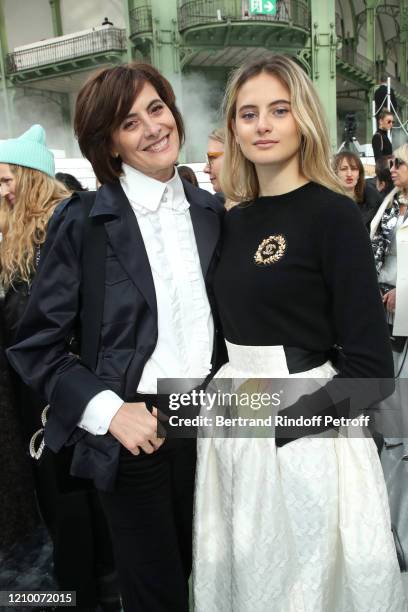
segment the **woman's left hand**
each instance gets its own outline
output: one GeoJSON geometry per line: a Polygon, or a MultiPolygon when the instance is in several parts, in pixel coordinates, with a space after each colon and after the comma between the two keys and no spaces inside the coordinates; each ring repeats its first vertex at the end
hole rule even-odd
{"type": "Polygon", "coordinates": [[[396,288],[392,289],[383,296],[383,302],[385,305],[387,311],[390,312],[395,312],[396,302],[396,288]]]}

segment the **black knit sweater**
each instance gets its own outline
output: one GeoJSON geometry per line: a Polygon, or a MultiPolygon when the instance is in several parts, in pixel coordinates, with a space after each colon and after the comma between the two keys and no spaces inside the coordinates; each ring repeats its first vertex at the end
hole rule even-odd
{"type": "MultiPolygon", "coordinates": [[[[282,345],[286,347],[298,347],[312,353],[328,353],[334,345],[341,345],[343,357],[337,379],[355,379],[393,378],[393,364],[388,335],[369,238],[356,204],[348,198],[314,183],[309,183],[281,196],[259,198],[252,202],[236,206],[225,215],[224,240],[214,288],[225,336],[228,341],[242,345],[282,345]]],[[[327,385],[319,397],[313,394],[313,400],[295,408],[306,414],[332,409],[344,392],[334,383],[327,385]]],[[[389,392],[375,384],[375,390],[367,392],[366,407],[389,392]]]]}
{"type": "Polygon", "coordinates": [[[386,130],[378,129],[376,133],[373,135],[372,142],[373,152],[375,160],[376,161],[382,157],[392,155],[392,144],[388,137],[388,133],[386,130]]]}

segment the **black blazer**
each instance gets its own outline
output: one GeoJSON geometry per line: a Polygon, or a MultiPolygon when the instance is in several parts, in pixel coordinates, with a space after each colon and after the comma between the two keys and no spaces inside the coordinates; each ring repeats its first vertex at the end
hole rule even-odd
{"type": "MultiPolygon", "coordinates": [[[[157,306],[152,273],[137,220],[119,182],[105,185],[98,192],[89,216],[103,216],[108,239],[105,264],[105,293],[100,342],[96,367],[92,372],[75,356],[68,352],[66,340],[77,324],[80,306],[81,260],[84,218],[79,198],[72,198],[57,208],[50,223],[45,248],[32,289],[32,293],[18,332],[15,345],[8,350],[8,357],[12,365],[26,383],[37,390],[52,405],[45,431],[46,445],[57,453],[63,445],[76,443],[71,471],[73,475],[93,479],[98,489],[109,490],[113,488],[117,469],[120,445],[110,434],[95,436],[77,427],[85,407],[92,397],[103,390],[112,389],[126,401],[133,399],[143,370],[157,343],[157,306]]],[[[190,212],[202,269],[215,319],[216,339],[213,360],[214,367],[218,367],[224,360],[223,342],[220,338],[211,291],[211,272],[216,260],[221,227],[221,213],[212,195],[183,180],[186,197],[190,204],[190,212]]]]}

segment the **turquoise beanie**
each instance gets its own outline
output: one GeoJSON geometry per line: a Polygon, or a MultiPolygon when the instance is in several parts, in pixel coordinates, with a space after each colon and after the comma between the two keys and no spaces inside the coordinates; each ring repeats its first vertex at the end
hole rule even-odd
{"type": "Polygon", "coordinates": [[[46,146],[46,138],[44,128],[37,124],[32,126],[24,133],[20,137],[6,140],[0,141],[0,163],[5,163],[17,165],[34,169],[45,173],[52,177],[55,177],[55,172],[54,157],[52,153],[46,146]]]}

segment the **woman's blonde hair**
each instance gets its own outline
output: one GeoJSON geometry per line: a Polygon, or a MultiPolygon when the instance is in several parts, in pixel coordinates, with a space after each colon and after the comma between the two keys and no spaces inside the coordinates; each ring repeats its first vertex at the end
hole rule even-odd
{"type": "Polygon", "coordinates": [[[244,64],[233,72],[228,83],[223,106],[226,125],[226,138],[224,160],[220,178],[222,189],[226,197],[236,202],[251,200],[259,196],[259,184],[254,164],[244,157],[234,135],[233,126],[236,113],[236,104],[239,91],[243,84],[252,78],[264,73],[274,76],[289,90],[292,113],[301,137],[299,161],[302,174],[308,179],[335,191],[344,194],[341,183],[331,167],[331,152],[327,127],[324,118],[323,108],[311,80],[297,63],[289,57],[277,54],[244,64]]]}
{"type": "Polygon", "coordinates": [[[57,204],[65,198],[69,197],[70,193],[63,185],[43,172],[22,166],[9,164],[10,169],[15,179],[16,184],[15,195],[15,202],[11,207],[3,197],[1,201],[2,217],[2,241],[0,245],[0,282],[6,290],[15,280],[29,282],[35,268],[35,257],[37,247],[45,241],[48,222],[57,204]]]}
{"type": "Polygon", "coordinates": [[[225,131],[224,127],[218,127],[214,129],[211,132],[208,137],[209,139],[217,141],[224,145],[225,141],[225,131]]]}
{"type": "Polygon", "coordinates": [[[408,163],[408,144],[403,144],[394,151],[393,152],[393,156],[396,160],[396,158],[400,159],[406,163],[407,165],[408,163]]]}

